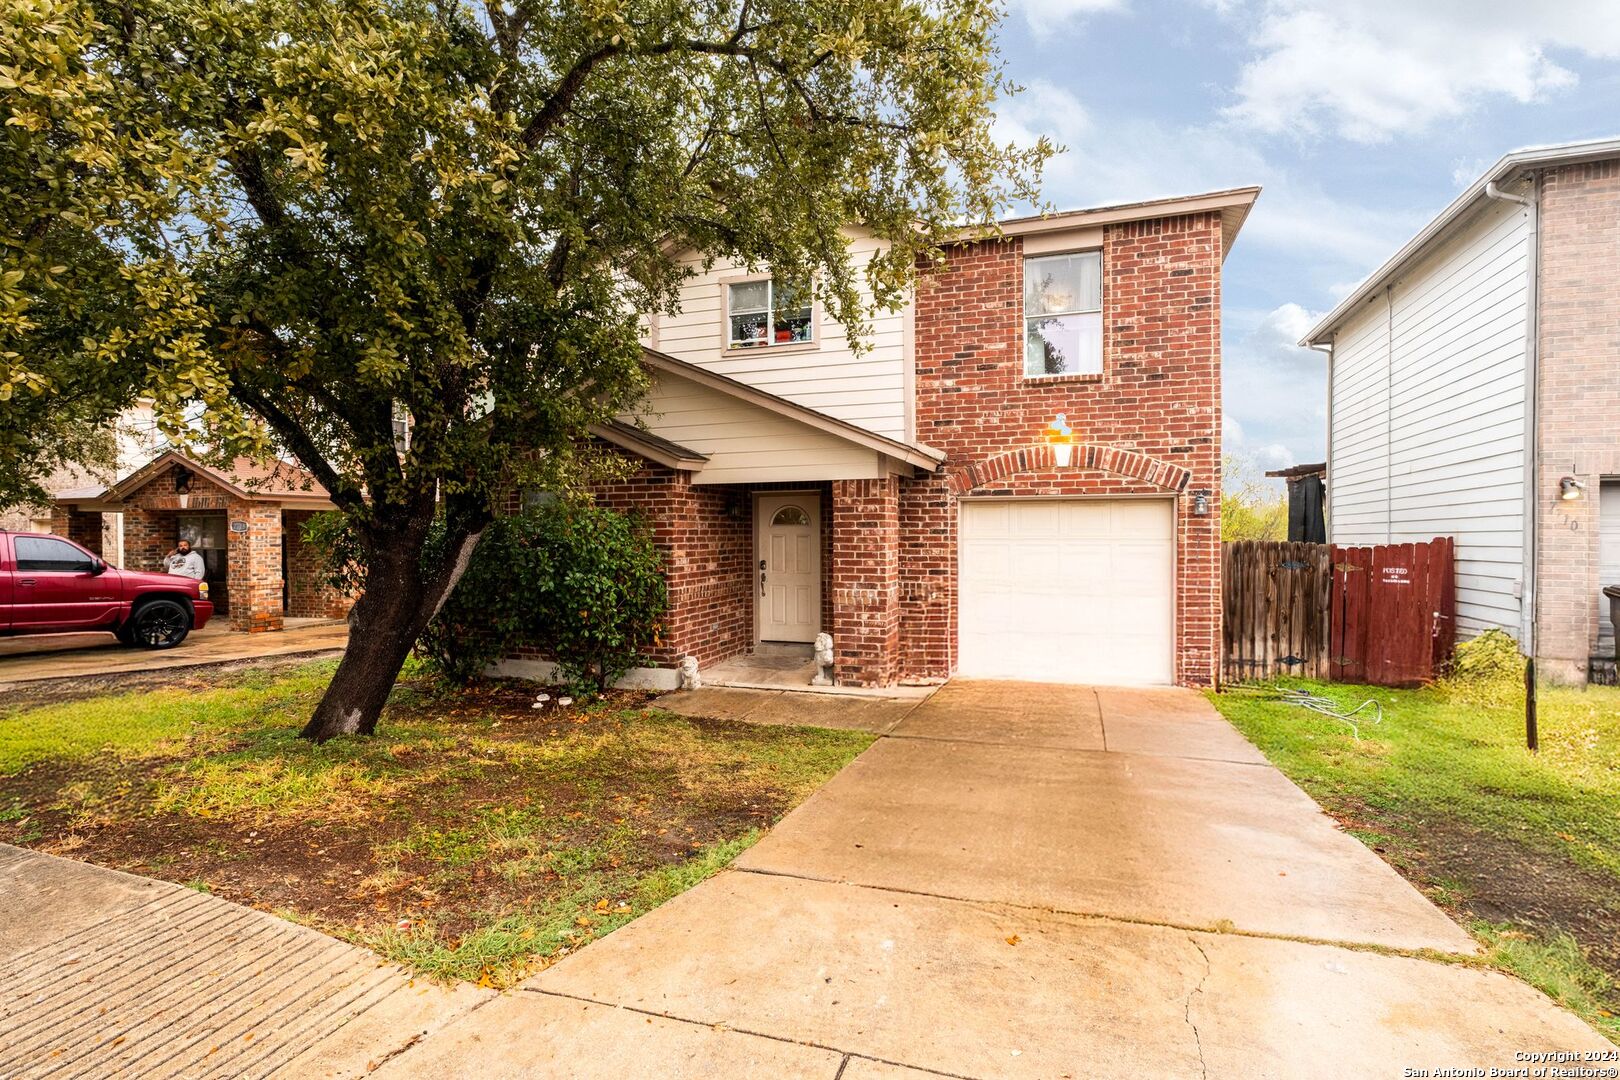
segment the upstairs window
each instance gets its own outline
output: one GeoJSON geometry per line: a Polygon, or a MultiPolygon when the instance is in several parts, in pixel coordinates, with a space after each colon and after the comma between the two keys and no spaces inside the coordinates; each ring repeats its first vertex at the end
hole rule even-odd
{"type": "Polygon", "coordinates": [[[1102,373],[1101,255],[1098,251],[1028,258],[1024,264],[1025,350],[1025,377],[1102,373]]]}
{"type": "Polygon", "coordinates": [[[810,291],[808,287],[768,278],[727,284],[728,347],[732,349],[755,348],[807,343],[814,341],[814,324],[810,291]]]}

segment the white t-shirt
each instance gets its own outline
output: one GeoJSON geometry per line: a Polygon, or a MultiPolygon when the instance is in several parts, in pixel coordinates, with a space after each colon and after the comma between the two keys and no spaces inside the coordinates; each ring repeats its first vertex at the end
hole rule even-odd
{"type": "Polygon", "coordinates": [[[177,552],[168,556],[165,562],[166,572],[172,575],[183,576],[199,580],[203,579],[206,573],[204,561],[199,553],[194,550],[182,554],[177,552]]]}

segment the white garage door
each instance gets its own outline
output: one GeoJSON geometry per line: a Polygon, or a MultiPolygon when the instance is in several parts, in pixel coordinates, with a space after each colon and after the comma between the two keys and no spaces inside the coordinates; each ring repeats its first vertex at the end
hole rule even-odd
{"type": "Polygon", "coordinates": [[[963,501],[959,547],[959,673],[968,677],[1125,685],[1164,684],[1173,682],[1173,514],[1171,501],[1159,499],[1077,500],[963,501]]]}

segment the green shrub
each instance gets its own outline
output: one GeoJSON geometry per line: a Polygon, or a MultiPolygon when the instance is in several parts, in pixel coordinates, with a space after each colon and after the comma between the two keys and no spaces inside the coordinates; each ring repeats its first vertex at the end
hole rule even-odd
{"type": "Polygon", "coordinates": [[[1516,641],[1500,628],[1492,628],[1475,638],[1458,644],[1448,672],[1449,677],[1462,681],[1483,682],[1509,679],[1523,680],[1525,660],[1516,641]]]}
{"type": "Polygon", "coordinates": [[[1516,640],[1499,628],[1492,628],[1475,638],[1458,644],[1448,668],[1439,683],[1440,688],[1453,696],[1482,701],[1495,701],[1508,699],[1522,691],[1525,669],[1525,659],[1516,640]]]}
{"type": "Polygon", "coordinates": [[[474,680],[492,663],[524,646],[533,647],[555,659],[564,684],[580,694],[604,690],[640,661],[643,648],[654,641],[668,604],[662,561],[648,531],[637,518],[585,503],[563,501],[497,520],[485,532],[463,577],[418,647],[445,676],[458,683],[474,680]]]}

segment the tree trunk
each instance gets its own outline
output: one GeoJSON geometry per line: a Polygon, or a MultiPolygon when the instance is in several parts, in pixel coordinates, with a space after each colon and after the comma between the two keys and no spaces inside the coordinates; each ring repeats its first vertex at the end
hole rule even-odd
{"type": "Polygon", "coordinates": [[[401,544],[386,551],[369,553],[365,589],[352,608],[348,644],[338,668],[301,735],[318,743],[342,734],[373,734],[401,669],[415,643],[461,577],[482,532],[469,533],[452,545],[444,566],[430,577],[421,570],[420,545],[401,544]]]}

